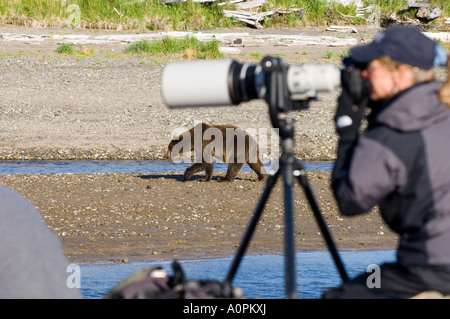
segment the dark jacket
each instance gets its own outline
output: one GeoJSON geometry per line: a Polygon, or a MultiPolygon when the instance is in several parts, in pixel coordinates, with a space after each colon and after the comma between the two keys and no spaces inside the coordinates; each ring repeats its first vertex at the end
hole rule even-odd
{"type": "Polygon", "coordinates": [[[450,111],[438,100],[437,89],[443,84],[436,81],[417,85],[401,93],[381,106],[377,114],[369,123],[369,127],[359,139],[353,150],[348,170],[333,173],[333,189],[342,213],[346,215],[353,215],[363,213],[378,204],[383,218],[390,228],[399,234],[398,262],[407,265],[450,265],[450,111]]]}

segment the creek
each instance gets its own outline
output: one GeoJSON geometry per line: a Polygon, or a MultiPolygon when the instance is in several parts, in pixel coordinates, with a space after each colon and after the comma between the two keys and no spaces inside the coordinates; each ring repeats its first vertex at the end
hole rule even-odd
{"type": "MultiPolygon", "coordinates": [[[[191,163],[175,163],[167,161],[157,160],[147,160],[143,161],[131,160],[97,160],[49,161],[44,160],[40,161],[31,160],[33,161],[0,161],[0,174],[44,174],[67,173],[84,173],[88,174],[97,173],[158,173],[183,172],[191,163]]],[[[333,162],[302,162],[306,171],[315,171],[331,170],[333,162]]],[[[213,168],[217,172],[225,172],[228,164],[216,163],[213,168]]],[[[248,165],[244,165],[241,171],[251,171],[248,165]]]]}

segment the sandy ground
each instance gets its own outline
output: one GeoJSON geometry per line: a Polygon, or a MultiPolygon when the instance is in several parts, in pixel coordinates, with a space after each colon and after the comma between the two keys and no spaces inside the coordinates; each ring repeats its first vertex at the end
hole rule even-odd
{"type": "MultiPolygon", "coordinates": [[[[129,261],[146,261],[166,259],[209,258],[233,255],[240,243],[265,184],[256,180],[256,174],[241,172],[237,180],[230,183],[218,182],[216,178],[208,183],[199,181],[201,175],[189,182],[182,182],[182,174],[88,174],[18,175],[0,176],[0,183],[16,190],[35,203],[49,227],[61,237],[65,252],[71,261],[79,263],[93,263],[129,261]]],[[[349,218],[340,216],[329,188],[329,172],[308,172],[309,180],[330,231],[339,250],[395,249],[397,236],[389,231],[375,211],[362,216],[349,218]]],[[[248,252],[254,254],[283,253],[284,217],[282,182],[278,181],[271,195],[257,228],[248,252]]],[[[297,184],[294,189],[295,199],[295,236],[297,249],[306,251],[327,249],[308,202],[304,197],[302,189],[297,184]]]]}
{"type": "MultiPolygon", "coordinates": [[[[218,124],[234,124],[243,127],[270,127],[266,105],[259,100],[234,108],[210,108],[175,111],[167,109],[160,95],[160,73],[168,59],[126,55],[122,43],[91,45],[94,53],[90,58],[55,54],[59,41],[47,40],[42,42],[2,41],[0,46],[1,100],[0,159],[160,159],[173,130],[198,120],[218,124]]],[[[0,175],[0,183],[17,191],[34,203],[48,225],[61,239],[65,253],[73,263],[101,263],[231,256],[236,251],[265,183],[256,181],[256,174],[240,172],[238,180],[231,183],[221,183],[214,179],[209,184],[197,181],[182,182],[182,173],[167,174],[65,174],[43,175],[0,175]]],[[[340,250],[394,249],[398,237],[388,230],[375,211],[355,218],[341,218],[329,188],[329,172],[309,172],[310,182],[329,228],[340,250]]],[[[336,138],[332,121],[337,91],[326,94],[309,110],[296,115],[296,154],[303,160],[330,160],[334,159],[336,138]]],[[[262,45],[239,48],[240,54],[229,56],[242,61],[256,62],[264,55],[281,55],[287,63],[324,62],[339,63],[338,56],[349,48],[320,45],[291,46],[262,45]]],[[[248,253],[283,253],[284,215],[281,186],[279,181],[258,226],[248,253]]],[[[295,187],[295,237],[297,250],[322,250],[327,249],[301,188],[295,187]]],[[[69,33],[67,30],[31,29],[3,26],[0,33],[41,34],[69,33]]],[[[327,34],[322,30],[272,30],[258,31],[245,28],[244,32],[327,34]]],[[[364,30],[352,36],[360,41],[375,34],[375,30],[364,30]]],[[[99,32],[74,30],[78,33],[95,34],[99,32]]]]}

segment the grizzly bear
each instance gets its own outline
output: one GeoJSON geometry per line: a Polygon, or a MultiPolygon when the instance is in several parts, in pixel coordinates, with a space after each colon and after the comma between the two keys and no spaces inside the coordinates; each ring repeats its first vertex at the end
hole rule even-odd
{"type": "Polygon", "coordinates": [[[259,155],[259,148],[255,139],[244,130],[234,125],[210,125],[203,123],[199,123],[170,141],[165,156],[168,159],[172,159],[186,152],[194,152],[195,157],[194,164],[188,167],[184,173],[184,180],[187,181],[197,172],[205,171],[206,175],[204,181],[210,181],[213,174],[213,168],[214,162],[219,162],[228,163],[226,175],[219,181],[233,181],[246,162],[256,173],[259,180],[264,179],[267,174],[263,164],[260,160],[259,155]]]}

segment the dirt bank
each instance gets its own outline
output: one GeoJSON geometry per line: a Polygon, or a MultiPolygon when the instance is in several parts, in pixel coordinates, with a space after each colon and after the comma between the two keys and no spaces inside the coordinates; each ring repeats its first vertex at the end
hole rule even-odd
{"type": "MultiPolygon", "coordinates": [[[[233,255],[240,242],[265,183],[256,181],[256,174],[240,172],[238,181],[223,184],[215,179],[208,183],[198,181],[200,175],[192,181],[182,183],[182,174],[63,174],[41,175],[0,175],[0,183],[17,191],[34,203],[41,212],[46,223],[61,238],[65,252],[71,261],[78,263],[95,263],[128,261],[146,261],[166,259],[207,258],[233,255]]],[[[397,236],[389,231],[376,212],[352,218],[342,218],[339,214],[329,188],[329,172],[309,172],[309,180],[330,230],[340,250],[352,250],[393,249],[396,245],[397,236]]],[[[284,215],[281,182],[278,182],[258,225],[248,253],[283,253],[284,215]]],[[[295,191],[295,237],[297,250],[320,250],[327,249],[303,192],[297,184],[295,191]]]]}

